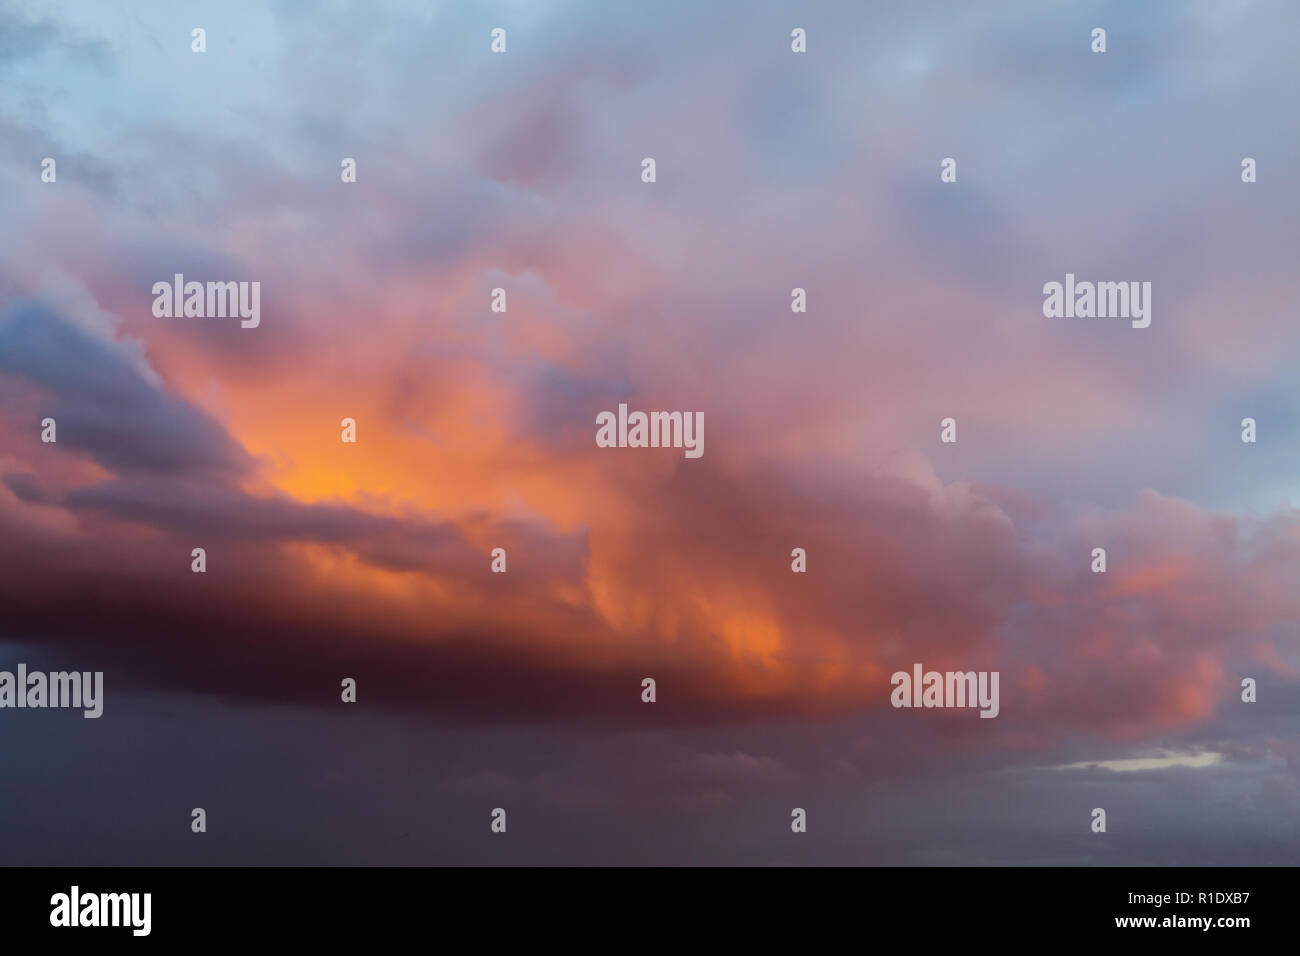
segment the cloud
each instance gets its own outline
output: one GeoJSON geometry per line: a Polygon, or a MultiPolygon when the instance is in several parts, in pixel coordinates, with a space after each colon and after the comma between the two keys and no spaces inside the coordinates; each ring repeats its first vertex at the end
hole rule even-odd
{"type": "MultiPolygon", "coordinates": [[[[547,498],[439,515],[384,495],[308,502],[266,486],[254,460],[217,420],[143,373],[142,355],[114,337],[112,320],[72,323],[42,306],[18,304],[0,322],[9,376],[45,390],[60,420],[59,446],[33,446],[4,479],[15,507],[56,508],[77,521],[75,547],[64,529],[46,539],[30,522],[0,547],[12,624],[27,633],[84,643],[86,614],[95,619],[100,651],[126,662],[148,647],[147,680],[236,697],[324,703],[335,674],[361,672],[385,707],[482,719],[593,716],[618,722],[632,719],[641,676],[652,673],[665,691],[661,719],[687,726],[774,716],[825,719],[857,713],[887,720],[888,674],[919,660],[939,669],[1004,669],[1002,717],[993,738],[1045,747],[1084,727],[1123,737],[1206,719],[1233,688],[1225,669],[1238,655],[1277,668],[1268,652],[1275,629],[1298,616],[1285,582],[1300,560],[1291,517],[1244,523],[1148,492],[1131,511],[1092,510],[1070,527],[1052,509],[937,477],[924,460],[900,459],[869,472],[826,474],[809,464],[731,459],[725,450],[698,461],[613,459],[577,446],[550,461],[585,504],[586,521],[565,531],[547,498]],[[66,447],[89,456],[110,474],[42,480],[43,465],[66,447]],[[193,671],[196,656],[251,653],[255,669],[193,671]],[[1109,575],[1089,575],[1081,558],[1098,539],[1112,548],[1109,575]],[[811,556],[808,575],[791,574],[788,554],[796,543],[811,556]],[[491,574],[487,555],[496,546],[510,554],[507,575],[491,574]],[[189,573],[189,552],[196,545],[208,550],[208,574],[189,573]],[[178,646],[167,636],[180,626],[190,637],[178,646]]],[[[941,738],[964,739],[971,730],[950,720],[937,725],[941,738]]],[[[563,386],[574,409],[597,393],[563,386]]]]}
{"type": "Polygon", "coordinates": [[[89,455],[104,467],[127,474],[145,472],[180,477],[197,474],[235,477],[251,469],[253,463],[243,449],[210,416],[165,391],[143,363],[137,346],[106,337],[110,332],[103,328],[93,331],[40,304],[17,301],[0,313],[0,372],[15,376],[51,397],[46,414],[56,420],[61,445],[89,455]]]}
{"type": "MultiPolygon", "coordinates": [[[[1243,765],[1271,782],[1259,805],[1280,820],[1291,797],[1299,529],[1289,457],[1298,405],[1293,226],[1300,201],[1278,167],[1300,144],[1295,124],[1276,123],[1297,84],[1293,9],[1107,8],[1111,53],[1087,53],[1089,21],[1027,3],[998,7],[829,5],[801,10],[811,52],[791,55],[786,5],[759,2],[741,19],[691,3],[607,5],[576,18],[566,5],[327,7],[285,3],[214,8],[206,57],[192,57],[175,5],[141,3],[126,22],[75,4],[46,21],[0,12],[0,126],[7,225],[0,247],[0,598],[10,633],[110,669],[115,684],[321,716],[335,705],[342,675],[357,677],[365,706],[511,745],[488,761],[460,754],[448,793],[469,799],[498,790],[584,813],[605,802],[671,818],[744,827],[768,818],[754,795],[803,801],[825,781],[845,842],[819,853],[914,862],[1110,859],[1051,815],[1075,785],[1123,794],[1133,821],[1169,775],[1126,771],[1149,753],[1227,755],[1195,772],[1226,795],[1243,765]],[[150,315],[149,286],[174,274],[263,281],[265,320],[254,332],[150,315]],[[1042,319],[1040,288],[1065,273],[1155,281],[1152,329],[1042,319]],[[703,411],[710,436],[704,459],[594,447],[594,415],[618,405],[703,411]],[[919,661],[929,668],[1001,671],[1001,716],[890,709],[888,674],[919,661]],[[946,825],[968,802],[973,787],[994,837],[946,825]],[[485,10],[510,18],[510,54],[488,53],[485,10]],[[1261,702],[1244,715],[1236,697],[1241,675],[1261,678],[1261,702]],[[1246,151],[1261,159],[1257,185],[1236,178],[1246,151]],[[59,157],[58,185],[37,180],[40,156],[59,157]],[[1258,417],[1261,442],[1242,446],[1237,422],[1258,417]],[[961,441],[939,445],[938,422],[956,416],[961,441]],[[343,416],[360,422],[357,446],[337,441],[343,416]],[[638,181],[642,156],[659,159],[659,183],[638,181]],[[939,159],[958,158],[959,182],[938,182],[939,159]],[[338,181],[341,157],[358,158],[358,183],[338,181]],[[507,288],[509,312],[489,312],[489,290],[507,288]],[[43,417],[58,419],[58,444],[38,441],[43,417]],[[507,548],[509,572],[489,571],[491,548],[507,548]],[[793,287],[808,290],[809,312],[788,311],[793,287]],[[807,549],[808,574],[790,572],[791,548],[807,549]],[[1087,570],[1095,546],[1109,553],[1106,575],[1087,570]],[[1053,774],[1055,766],[1113,768],[1121,773],[1053,774]],[[207,574],[189,572],[192,548],[207,549],[207,574]],[[653,708],[638,697],[646,675],[659,681],[653,708]]],[[[790,859],[788,846],[758,841],[745,860],[790,859]]],[[[1124,859],[1177,854],[1142,837],[1124,859]]],[[[1170,832],[1196,833],[1190,809],[1170,832]]]]}
{"type": "Polygon", "coordinates": [[[54,54],[72,59],[105,73],[113,66],[109,45],[100,39],[86,39],[68,27],[67,21],[47,17],[31,18],[18,15],[13,2],[0,3],[0,75],[25,60],[33,60],[54,54]]]}
{"type": "Polygon", "coordinates": [[[1205,751],[1197,753],[1166,753],[1150,756],[1065,764],[1052,768],[1059,770],[1093,770],[1098,769],[1119,772],[1146,772],[1163,770],[1175,767],[1201,768],[1214,766],[1222,762],[1224,754],[1205,751]]]}

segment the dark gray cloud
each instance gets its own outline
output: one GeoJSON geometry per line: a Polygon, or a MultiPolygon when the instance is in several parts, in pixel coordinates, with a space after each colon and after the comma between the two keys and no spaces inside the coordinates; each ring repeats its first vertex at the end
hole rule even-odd
{"type": "Polygon", "coordinates": [[[128,475],[141,473],[177,477],[232,478],[246,473],[254,466],[251,458],[213,418],[148,379],[126,346],[89,334],[45,306],[18,301],[0,312],[0,371],[20,378],[50,395],[49,416],[56,419],[58,446],[87,454],[112,471],[128,475]]]}
{"type": "MultiPolygon", "coordinates": [[[[363,679],[359,704],[328,713],[289,707],[244,707],[174,694],[139,694],[122,688],[108,672],[106,713],[90,735],[76,714],[8,712],[11,730],[0,744],[12,784],[0,787],[0,819],[25,821],[6,829],[0,860],[10,864],[67,865],[337,864],[960,865],[1289,865],[1299,853],[1296,772],[1288,771],[1277,748],[1235,758],[1214,768],[1125,773],[999,767],[974,753],[918,776],[898,775],[898,759],[877,727],[811,725],[766,729],[594,731],[583,723],[438,727],[373,713],[363,679]],[[204,806],[221,840],[193,840],[187,815],[193,806],[204,806]],[[507,809],[511,838],[497,841],[488,832],[489,812],[498,805],[507,809]],[[808,810],[809,830],[796,837],[788,827],[793,806],[808,810]],[[1098,805],[1108,810],[1108,833],[1090,832],[1090,811],[1098,805]],[[95,786],[75,785],[95,766],[95,786]],[[874,737],[868,752],[855,741],[874,737]]],[[[40,649],[0,644],[0,665],[21,660],[53,670],[58,660],[40,649]]],[[[1241,727],[1249,738],[1289,732],[1285,720],[1241,727]]],[[[1090,756],[1122,756],[1125,746],[1092,744],[1090,756]]]]}

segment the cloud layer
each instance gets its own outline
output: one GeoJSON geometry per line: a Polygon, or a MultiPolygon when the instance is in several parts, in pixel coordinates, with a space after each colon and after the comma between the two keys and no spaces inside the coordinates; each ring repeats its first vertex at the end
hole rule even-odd
{"type": "MultiPolygon", "coordinates": [[[[1297,68],[1285,44],[1297,13],[1272,4],[1069,10],[917,4],[898,16],[862,4],[758,5],[744,17],[695,5],[427,4],[217,5],[183,14],[158,1],[121,20],[94,9],[1,4],[0,184],[9,227],[0,244],[0,636],[104,668],[117,686],[264,707],[336,708],[340,677],[357,677],[366,706],[435,729],[513,727],[502,765],[461,761],[436,787],[613,805],[645,789],[631,763],[594,780],[558,769],[514,767],[544,730],[556,751],[629,747],[670,786],[636,813],[720,811],[744,792],[919,793],[959,776],[990,795],[1069,773],[1093,777],[1167,751],[1229,754],[1130,773],[1230,775],[1242,759],[1294,795],[1295,738],[1252,730],[1252,706],[1278,725],[1300,708],[1295,641],[1300,544],[1291,456],[1297,432],[1296,197],[1285,170],[1300,141],[1285,116],[1297,68]],[[890,709],[889,675],[918,662],[935,669],[1001,671],[999,719],[890,709]],[[1067,274],[1153,283],[1153,324],[1042,317],[1042,286],[1067,274]],[[631,408],[703,411],[707,454],[595,447],[595,416],[626,401],[631,408]],[[150,288],[173,277],[262,282],[262,324],[152,316],[150,288]],[[510,52],[489,54],[488,30],[505,25],[510,52]],[[1108,26],[1110,53],[1088,53],[1095,24],[1108,26]],[[189,29],[207,27],[209,53],[189,53],[189,29]],[[809,54],[789,53],[791,27],[808,29],[809,54]],[[1241,677],[1260,681],[1260,704],[1240,702],[1241,677]],[[957,418],[959,442],[940,444],[939,421],[957,418]],[[1260,182],[1241,184],[1239,163],[1257,157],[1260,182]],[[58,183],[39,181],[42,157],[58,158],[58,183]],[[640,703],[642,677],[658,680],[659,703],[640,703]],[[358,183],[339,182],[341,158],[357,158],[358,183]],[[1238,440],[1245,416],[1260,422],[1257,445],[1238,440]],[[958,159],[958,183],[939,183],[944,156],[958,159]],[[489,572],[492,548],[507,548],[509,572],[489,572]],[[358,444],[338,441],[343,417],[357,420],[358,444]],[[790,312],[791,288],[807,289],[808,313],[790,312]],[[790,573],[793,547],[807,550],[808,574],[790,573]],[[656,157],[658,182],[640,182],[642,157],[656,157]],[[1107,548],[1107,574],[1088,570],[1094,547],[1107,548]],[[507,290],[508,312],[490,312],[491,289],[507,290]],[[39,441],[43,418],[57,420],[58,443],[39,441]],[[207,574],[190,573],[194,547],[207,550],[207,574]]],[[[885,856],[915,862],[1071,859],[960,839],[950,858],[902,829],[885,856]]]]}

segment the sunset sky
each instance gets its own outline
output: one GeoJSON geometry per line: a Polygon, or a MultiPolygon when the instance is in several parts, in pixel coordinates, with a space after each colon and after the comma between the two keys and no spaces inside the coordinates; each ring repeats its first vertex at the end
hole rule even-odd
{"type": "Polygon", "coordinates": [[[1300,6],[1278,2],[639,2],[0,0],[0,668],[103,670],[105,713],[0,710],[0,863],[115,864],[1294,864],[1300,860],[1300,277],[1300,129],[1295,122],[1300,6]],[[891,673],[926,669],[1000,671],[1000,715],[890,707],[891,673]],[[703,412],[706,450],[597,448],[595,416],[618,408],[703,412]],[[1152,321],[1044,317],[1042,287],[1065,278],[1152,283],[1152,321]],[[186,280],[261,282],[261,320],[154,317],[152,284],[186,280]],[[489,833],[492,808],[508,810],[508,834],[489,833]],[[208,834],[190,833],[191,808],[207,809],[208,834]],[[807,808],[808,833],[790,833],[791,808],[807,808]],[[342,678],[357,680],[357,704],[340,702],[342,678]],[[1090,52],[1092,28],[1107,29],[1107,53],[1090,52]],[[1107,833],[1090,832],[1092,808],[1107,809],[1107,833]],[[490,572],[494,547],[508,551],[508,573],[490,572]],[[1241,702],[1242,677],[1258,681],[1258,702],[1241,702]],[[340,182],[342,158],[356,158],[357,183],[340,182]],[[957,420],[958,442],[940,443],[943,418],[957,420]],[[790,311],[793,287],[807,289],[807,313],[790,311]],[[944,157],[957,159],[957,182],[939,182],[944,157]],[[1107,549],[1107,573],[1090,572],[1093,548],[1107,549]],[[807,54],[791,52],[792,28],[807,30],[807,54]],[[357,443],[340,442],[341,419],[357,421],[357,443]],[[791,573],[794,547],[807,549],[807,574],[791,573]],[[508,312],[490,311],[491,289],[506,289],[508,312]],[[507,53],[489,51],[494,27],[507,30],[507,53]],[[1258,182],[1242,183],[1242,158],[1257,160],[1258,182]],[[655,704],[641,702],[641,678],[657,680],[655,704]],[[206,29],[207,53],[191,52],[192,28],[206,29]]]}

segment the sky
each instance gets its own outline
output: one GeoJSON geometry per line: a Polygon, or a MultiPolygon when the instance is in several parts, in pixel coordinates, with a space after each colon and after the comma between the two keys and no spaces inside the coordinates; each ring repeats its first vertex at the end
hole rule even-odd
{"type": "Polygon", "coordinates": [[[0,669],[103,671],[105,713],[0,709],[0,862],[27,864],[1275,865],[1300,863],[1300,555],[1298,239],[1297,6],[1287,2],[622,2],[0,1],[0,669]],[[1000,713],[891,707],[891,674],[913,668],[1000,673],[1000,713]],[[705,453],[597,446],[596,415],[618,408],[701,412],[705,453]],[[1151,323],[1044,316],[1044,283],[1082,280],[1151,282],[1151,323]],[[261,320],[155,316],[153,284],[186,280],[260,282],[261,320]]]}

